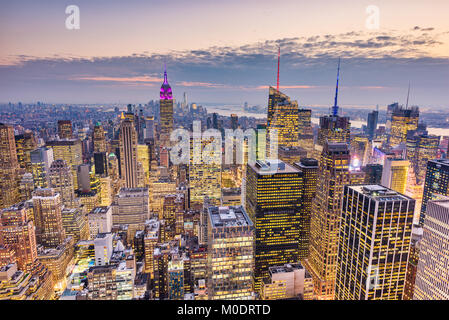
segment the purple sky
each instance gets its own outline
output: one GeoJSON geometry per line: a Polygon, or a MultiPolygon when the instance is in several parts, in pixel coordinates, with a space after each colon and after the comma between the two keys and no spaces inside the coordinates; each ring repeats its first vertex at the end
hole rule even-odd
{"type": "Polygon", "coordinates": [[[190,102],[209,102],[267,104],[267,85],[275,85],[276,69],[276,45],[281,44],[281,89],[302,105],[331,105],[338,57],[342,57],[341,95],[340,104],[344,106],[383,106],[394,101],[404,104],[409,80],[412,86],[411,103],[423,107],[446,108],[449,100],[449,20],[446,16],[449,11],[449,0],[433,0],[431,6],[420,0],[404,1],[400,0],[370,1],[358,0],[276,1],[146,1],[142,0],[116,1],[56,1],[43,0],[39,1],[12,1],[0,3],[0,101],[90,103],[139,103],[158,98],[164,62],[167,63],[169,81],[173,88],[175,98],[180,100],[186,91],[190,102]],[[81,21],[80,30],[66,30],[65,25],[65,9],[67,5],[79,5],[81,21]],[[370,5],[377,5],[380,11],[379,30],[368,30],[364,24],[368,16],[365,8],[370,5]]]}

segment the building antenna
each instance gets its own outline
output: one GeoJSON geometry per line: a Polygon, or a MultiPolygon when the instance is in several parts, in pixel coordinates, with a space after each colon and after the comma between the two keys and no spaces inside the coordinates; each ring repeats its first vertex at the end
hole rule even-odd
{"type": "Polygon", "coordinates": [[[279,78],[280,62],[280,44],[278,47],[278,57],[277,72],[277,90],[279,93],[279,78]]]}
{"type": "Polygon", "coordinates": [[[337,75],[336,90],[335,96],[334,105],[332,108],[332,112],[333,116],[337,116],[338,114],[338,96],[339,84],[340,70],[340,66],[341,58],[339,58],[338,65],[337,75]]]}
{"type": "Polygon", "coordinates": [[[408,109],[409,102],[410,90],[410,80],[409,82],[408,91],[406,103],[406,109],[408,109]]]}

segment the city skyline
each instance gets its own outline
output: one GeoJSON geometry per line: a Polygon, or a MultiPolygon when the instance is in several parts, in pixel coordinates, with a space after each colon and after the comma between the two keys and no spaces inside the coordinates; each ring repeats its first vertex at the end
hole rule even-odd
{"type": "Polygon", "coordinates": [[[329,1],[320,1],[323,6],[284,1],[277,11],[274,4],[265,3],[260,9],[251,0],[239,4],[233,1],[223,4],[207,4],[198,0],[188,5],[176,2],[168,13],[159,3],[142,3],[136,0],[134,6],[123,6],[115,2],[90,4],[79,0],[80,30],[66,30],[65,25],[67,2],[52,6],[47,2],[39,4],[39,15],[30,17],[36,4],[25,1],[20,4],[3,4],[0,38],[9,45],[0,48],[0,102],[97,103],[142,103],[158,97],[156,89],[163,78],[163,64],[166,62],[176,100],[181,101],[183,92],[187,92],[190,101],[229,104],[264,104],[266,87],[275,84],[277,49],[281,45],[280,88],[302,105],[329,106],[333,100],[334,72],[337,59],[342,58],[341,107],[386,105],[394,101],[405,104],[408,83],[412,82],[410,104],[427,108],[444,108],[449,97],[444,89],[448,84],[449,57],[446,53],[449,46],[449,25],[440,14],[430,15],[429,10],[445,12],[449,5],[443,1],[437,1],[432,9],[414,0],[406,5],[379,1],[379,29],[369,30],[366,26],[368,2],[347,7],[345,0],[337,6],[329,1]],[[145,20],[145,13],[154,18],[145,20]],[[325,26],[318,24],[323,20],[327,21],[325,26]]]}
{"type": "Polygon", "coordinates": [[[376,3],[322,0],[305,4],[287,0],[280,3],[232,0],[222,3],[199,0],[163,2],[131,0],[125,5],[115,0],[56,4],[43,0],[39,5],[27,0],[20,3],[0,4],[0,38],[10,45],[0,48],[0,300],[145,300],[178,315],[266,315],[285,306],[271,300],[290,300],[297,306],[312,300],[449,300],[449,128],[448,101],[449,25],[443,14],[449,5],[438,0],[432,10],[415,0],[401,6],[399,1],[380,0],[376,3]],[[227,300],[213,309],[211,300],[227,300]],[[167,300],[174,301],[175,309],[165,305],[167,300]],[[201,300],[210,300],[201,307],[194,307],[201,300]],[[252,300],[244,305],[235,300],[252,300]]]}

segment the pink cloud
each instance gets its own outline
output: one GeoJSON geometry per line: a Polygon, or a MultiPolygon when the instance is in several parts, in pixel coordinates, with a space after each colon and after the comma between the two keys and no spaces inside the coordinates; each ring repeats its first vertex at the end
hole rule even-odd
{"type": "Polygon", "coordinates": [[[162,78],[146,76],[128,77],[115,77],[93,76],[86,76],[84,77],[78,77],[70,79],[72,80],[81,80],[94,81],[109,82],[130,83],[136,83],[147,84],[160,83],[164,82],[162,78]]]}
{"type": "Polygon", "coordinates": [[[189,87],[199,87],[218,88],[229,88],[231,87],[223,84],[212,83],[204,82],[195,82],[183,81],[176,83],[180,86],[189,87]]]}

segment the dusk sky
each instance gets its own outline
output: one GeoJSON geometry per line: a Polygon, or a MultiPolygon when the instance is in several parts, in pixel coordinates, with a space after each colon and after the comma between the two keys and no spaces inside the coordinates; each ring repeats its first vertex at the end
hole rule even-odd
{"type": "Polygon", "coordinates": [[[395,101],[405,103],[408,84],[411,83],[411,104],[426,108],[448,108],[449,101],[449,0],[368,0],[271,1],[259,0],[195,1],[93,0],[23,1],[0,2],[0,102],[97,103],[145,103],[158,97],[165,62],[175,98],[181,101],[183,92],[187,93],[189,102],[235,104],[251,103],[263,105],[267,103],[268,85],[275,85],[276,73],[277,45],[281,46],[281,66],[280,75],[281,89],[302,105],[331,105],[333,101],[337,61],[340,56],[342,60],[340,106],[384,106],[395,101]],[[80,30],[68,30],[65,25],[67,15],[64,11],[68,5],[77,5],[80,10],[80,30]],[[379,6],[379,30],[368,29],[365,23],[369,15],[365,9],[371,5],[379,6]]]}

